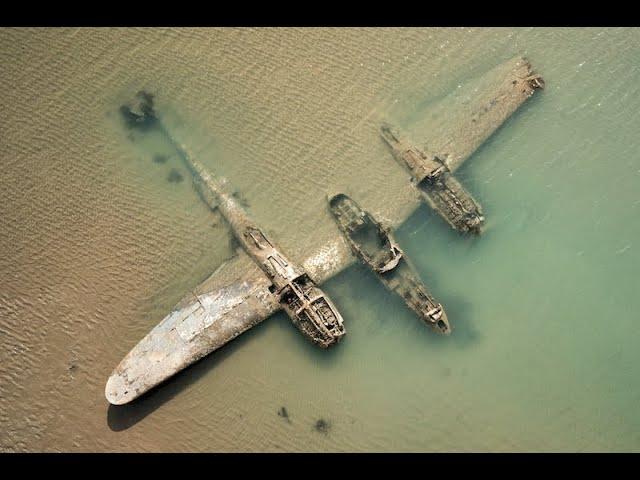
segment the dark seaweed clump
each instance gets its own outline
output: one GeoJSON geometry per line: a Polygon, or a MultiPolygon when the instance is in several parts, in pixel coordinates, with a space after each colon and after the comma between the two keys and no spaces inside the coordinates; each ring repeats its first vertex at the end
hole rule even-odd
{"type": "Polygon", "coordinates": [[[132,105],[127,104],[120,106],[120,112],[127,128],[146,131],[157,126],[158,120],[154,108],[154,96],[146,91],[141,91],[137,93],[132,105]]]}
{"type": "Polygon", "coordinates": [[[171,183],[179,183],[183,181],[183,176],[177,169],[173,168],[172,168],[167,178],[167,181],[171,183]]]}
{"type": "Polygon", "coordinates": [[[247,199],[239,192],[234,190],[233,195],[244,208],[250,208],[250,205],[247,199]]]}
{"type": "Polygon", "coordinates": [[[163,164],[167,162],[168,158],[168,156],[160,154],[156,154],[153,158],[153,162],[157,164],[163,164]]]}
{"type": "Polygon", "coordinates": [[[331,426],[330,422],[322,418],[319,418],[314,425],[314,429],[319,432],[325,434],[327,434],[331,426]]]}
{"type": "MultiPolygon", "coordinates": [[[[235,235],[231,235],[229,238],[229,248],[232,252],[236,252],[238,250],[242,248],[242,245],[235,235]]],[[[286,414],[286,408],[282,407],[281,411],[283,409],[286,414]]]]}
{"type": "Polygon", "coordinates": [[[284,406],[280,408],[277,413],[280,417],[284,418],[288,423],[291,423],[287,409],[284,406]]]}

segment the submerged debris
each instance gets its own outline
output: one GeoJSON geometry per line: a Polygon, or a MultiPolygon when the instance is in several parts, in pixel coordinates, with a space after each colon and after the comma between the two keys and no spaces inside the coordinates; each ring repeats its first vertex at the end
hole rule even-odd
{"type": "Polygon", "coordinates": [[[289,423],[291,423],[288,412],[286,408],[286,407],[283,406],[278,410],[277,415],[283,418],[289,423]]]}
{"type": "Polygon", "coordinates": [[[157,164],[162,164],[166,163],[169,157],[167,155],[159,154],[155,154],[153,158],[153,162],[157,164]]]}
{"type": "Polygon", "coordinates": [[[167,181],[171,183],[179,183],[183,181],[183,176],[177,169],[173,168],[172,168],[167,178],[167,181]]]}
{"type": "Polygon", "coordinates": [[[247,208],[251,207],[248,201],[244,195],[237,191],[233,191],[233,195],[243,207],[247,208]]]}
{"type": "Polygon", "coordinates": [[[321,418],[316,421],[314,425],[314,429],[319,432],[325,434],[327,434],[329,430],[331,427],[331,425],[329,421],[322,418],[321,418]]]}
{"type": "Polygon", "coordinates": [[[141,130],[145,131],[157,126],[157,117],[154,110],[154,96],[146,91],[139,91],[135,98],[133,104],[125,104],[120,107],[120,112],[127,128],[141,130]]]}
{"type": "MultiPolygon", "coordinates": [[[[229,248],[232,252],[236,253],[238,250],[242,249],[242,245],[238,239],[234,236],[229,237],[229,248]]],[[[218,226],[217,224],[214,226],[218,226]]]]}

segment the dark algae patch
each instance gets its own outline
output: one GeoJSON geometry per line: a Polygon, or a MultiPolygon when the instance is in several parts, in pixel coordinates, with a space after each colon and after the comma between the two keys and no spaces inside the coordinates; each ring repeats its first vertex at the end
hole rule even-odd
{"type": "Polygon", "coordinates": [[[314,427],[315,430],[320,433],[327,434],[331,427],[331,425],[329,421],[322,418],[320,418],[315,422],[314,427]]]}
{"type": "Polygon", "coordinates": [[[247,199],[241,193],[236,191],[237,192],[233,192],[233,196],[237,199],[242,206],[246,208],[250,208],[250,205],[247,199]]]}
{"type": "Polygon", "coordinates": [[[168,175],[167,180],[170,183],[179,183],[183,181],[183,176],[177,169],[173,168],[172,168],[168,175]]]}
{"type": "Polygon", "coordinates": [[[277,415],[283,418],[289,423],[291,423],[291,421],[287,410],[286,407],[283,406],[278,410],[277,415]]]}

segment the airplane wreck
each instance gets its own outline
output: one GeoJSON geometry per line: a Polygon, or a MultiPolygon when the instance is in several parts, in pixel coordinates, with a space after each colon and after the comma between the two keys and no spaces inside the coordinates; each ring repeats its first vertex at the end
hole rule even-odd
{"type": "MultiPolygon", "coordinates": [[[[186,367],[219,348],[280,310],[284,310],[303,334],[321,347],[335,345],[345,333],[342,318],[335,307],[317,286],[357,261],[347,238],[337,228],[335,239],[310,254],[299,266],[290,261],[249,217],[225,187],[188,154],[185,147],[173,139],[153,109],[153,96],[142,92],[134,106],[123,106],[120,111],[128,125],[141,130],[158,128],[173,142],[194,175],[203,184],[203,197],[212,198],[244,249],[222,265],[207,279],[184,297],[122,360],[109,377],[105,389],[106,400],[115,405],[127,404],[168,379],[186,367]]],[[[530,63],[522,57],[516,57],[492,70],[499,80],[477,94],[470,108],[471,114],[446,132],[447,141],[435,153],[416,147],[396,129],[388,125],[382,125],[381,135],[391,148],[395,158],[409,170],[414,188],[418,188],[423,201],[432,207],[447,223],[460,232],[480,233],[485,217],[480,206],[454,176],[455,171],[538,89],[544,86],[542,78],[533,72],[530,63]]],[[[372,256],[368,263],[380,277],[392,273],[386,286],[400,294],[416,295],[415,299],[405,301],[424,321],[443,333],[451,331],[443,308],[420,285],[402,252],[388,232],[402,224],[412,212],[398,206],[387,227],[377,231],[384,247],[381,258],[372,256]],[[402,272],[401,287],[394,287],[393,276],[402,272]]],[[[421,204],[417,197],[412,210],[421,204]]]]}

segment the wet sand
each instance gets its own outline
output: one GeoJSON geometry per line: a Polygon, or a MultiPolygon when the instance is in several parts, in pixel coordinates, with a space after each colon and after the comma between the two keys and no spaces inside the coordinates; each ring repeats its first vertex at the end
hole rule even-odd
{"type": "Polygon", "coordinates": [[[638,32],[630,29],[6,29],[0,31],[2,105],[0,219],[0,448],[4,451],[372,451],[639,450],[637,327],[638,202],[638,32]],[[141,87],[154,92],[169,124],[205,165],[228,177],[245,198],[252,212],[293,258],[304,258],[304,249],[324,243],[336,231],[324,205],[327,188],[347,190],[384,218],[386,205],[411,199],[406,173],[392,159],[376,131],[381,118],[396,120],[414,133],[443,131],[462,112],[448,107],[465,103],[451,94],[481,73],[516,54],[525,54],[548,82],[545,92],[522,109],[461,169],[460,176],[485,209],[490,228],[479,242],[459,238],[425,208],[418,210],[397,235],[435,295],[444,303],[455,330],[450,339],[436,338],[362,268],[355,267],[326,284],[348,323],[348,338],[337,349],[324,353],[307,344],[283,315],[273,317],[129,407],[110,407],[104,397],[104,382],[117,363],[180,299],[232,254],[227,228],[198,198],[183,167],[164,146],[126,135],[117,108],[141,87]],[[284,405],[289,419],[277,413],[284,405]]]}

